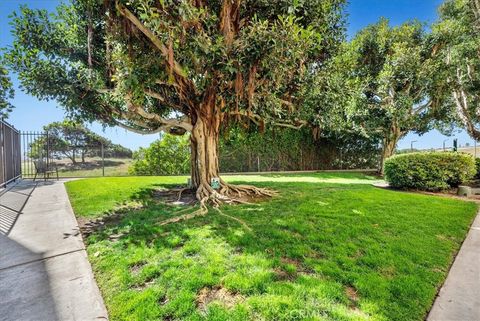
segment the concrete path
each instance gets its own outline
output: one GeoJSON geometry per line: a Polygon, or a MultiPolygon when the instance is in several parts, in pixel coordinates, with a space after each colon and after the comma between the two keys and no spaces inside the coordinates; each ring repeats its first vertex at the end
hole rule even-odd
{"type": "Polygon", "coordinates": [[[107,319],[107,312],[88,261],[81,235],[62,181],[39,182],[36,186],[30,181],[24,181],[0,196],[0,320],[103,320],[107,319]]]}
{"type": "Polygon", "coordinates": [[[480,321],[480,214],[478,214],[453,264],[445,282],[428,316],[427,321],[480,321]]]}

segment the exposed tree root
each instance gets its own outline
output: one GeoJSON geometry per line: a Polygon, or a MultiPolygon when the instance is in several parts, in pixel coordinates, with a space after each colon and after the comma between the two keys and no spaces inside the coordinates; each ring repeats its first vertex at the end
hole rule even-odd
{"type": "MultiPolygon", "coordinates": [[[[208,206],[212,206],[221,215],[236,221],[250,231],[252,230],[245,222],[235,217],[223,213],[218,207],[223,204],[253,204],[245,200],[248,199],[253,199],[256,197],[271,197],[277,194],[276,192],[271,190],[247,185],[232,185],[221,181],[221,188],[217,190],[213,189],[209,184],[201,184],[196,191],[188,188],[185,188],[170,190],[164,193],[171,195],[176,195],[176,202],[180,201],[187,190],[195,194],[194,200],[196,199],[201,208],[193,212],[174,217],[157,223],[162,226],[191,219],[200,216],[205,216],[208,212],[208,206]]],[[[185,210],[182,210],[177,213],[183,212],[185,210]]]]}
{"type": "Polygon", "coordinates": [[[276,192],[268,189],[247,185],[234,185],[226,183],[222,181],[220,189],[218,191],[213,189],[209,184],[201,184],[196,192],[196,197],[200,204],[200,206],[205,206],[208,204],[217,207],[223,204],[252,204],[249,202],[241,198],[272,197],[276,195],[276,192]]]}
{"type": "Polygon", "coordinates": [[[275,196],[276,192],[268,189],[255,187],[250,185],[236,185],[228,184],[222,181],[222,186],[220,190],[220,194],[225,194],[227,195],[236,194],[240,197],[246,196],[271,197],[275,196]]]}
{"type": "Polygon", "coordinates": [[[219,208],[215,208],[215,209],[219,214],[235,221],[241,224],[244,228],[250,232],[252,232],[252,230],[248,224],[242,220],[238,218],[231,216],[222,212],[219,208]]]}
{"type": "Polygon", "coordinates": [[[179,216],[174,217],[160,222],[159,221],[158,225],[162,226],[181,221],[189,220],[198,216],[203,216],[207,214],[209,209],[205,208],[201,207],[201,208],[191,213],[186,214],[179,216]]]}
{"type": "Polygon", "coordinates": [[[178,193],[178,195],[177,202],[181,200],[182,194],[185,191],[192,190],[189,188],[181,188],[181,189],[174,191],[178,193]]]}

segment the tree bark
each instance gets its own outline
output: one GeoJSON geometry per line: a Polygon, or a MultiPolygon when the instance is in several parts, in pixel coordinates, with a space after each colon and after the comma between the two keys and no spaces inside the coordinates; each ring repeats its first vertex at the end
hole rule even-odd
{"type": "Polygon", "coordinates": [[[209,122],[206,120],[199,117],[193,127],[191,135],[191,180],[193,188],[194,188],[204,197],[214,192],[213,188],[211,186],[212,178],[219,178],[218,153],[218,147],[219,133],[209,126],[209,122]]]}
{"type": "Polygon", "coordinates": [[[379,174],[383,175],[384,173],[384,164],[387,158],[391,157],[394,153],[397,144],[400,139],[403,135],[403,133],[399,130],[397,126],[393,124],[389,133],[384,137],[382,149],[381,159],[378,170],[379,174]]]}
{"type": "Polygon", "coordinates": [[[468,105],[469,101],[466,93],[463,89],[453,90],[453,96],[456,106],[457,113],[467,132],[471,137],[477,141],[480,141],[480,130],[476,127],[475,122],[472,118],[469,112],[469,107],[468,105]]]}
{"type": "Polygon", "coordinates": [[[384,139],[384,141],[382,151],[381,160],[379,168],[379,172],[382,176],[384,173],[384,166],[385,160],[393,155],[396,145],[398,140],[384,139]]]}
{"type": "Polygon", "coordinates": [[[73,151],[72,153],[64,152],[62,152],[64,156],[71,160],[72,164],[76,165],[76,161],[75,152],[73,151]]]}
{"type": "Polygon", "coordinates": [[[239,199],[244,195],[261,196],[271,196],[275,193],[265,189],[244,185],[232,185],[225,182],[220,178],[219,171],[219,154],[218,147],[220,131],[221,116],[221,112],[219,107],[215,105],[215,94],[207,95],[206,99],[192,118],[191,147],[191,181],[192,187],[195,191],[196,197],[203,209],[207,203],[217,206],[223,203],[245,202],[239,199]],[[212,188],[212,178],[219,178],[220,186],[216,189],[212,188]]]}

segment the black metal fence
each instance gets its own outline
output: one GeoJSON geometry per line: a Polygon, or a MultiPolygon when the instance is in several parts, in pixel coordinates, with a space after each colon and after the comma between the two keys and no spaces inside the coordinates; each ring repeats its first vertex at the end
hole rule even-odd
{"type": "Polygon", "coordinates": [[[9,183],[21,177],[21,153],[20,132],[11,125],[0,119],[0,188],[4,187],[9,183]]]}
{"type": "Polygon", "coordinates": [[[56,172],[58,172],[58,176],[63,178],[74,177],[122,176],[128,175],[128,167],[131,162],[131,150],[128,154],[124,151],[115,149],[115,145],[111,144],[105,145],[101,143],[91,144],[74,144],[58,138],[47,131],[36,132],[30,131],[21,132],[22,149],[22,178],[44,177],[42,173],[37,173],[37,169],[39,162],[45,165],[47,170],[54,173],[52,177],[56,177],[56,172]]]}

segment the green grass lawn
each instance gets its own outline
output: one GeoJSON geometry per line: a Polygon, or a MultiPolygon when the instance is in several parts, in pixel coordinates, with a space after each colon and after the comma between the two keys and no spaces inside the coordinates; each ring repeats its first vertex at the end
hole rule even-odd
{"type": "Polygon", "coordinates": [[[136,177],[88,179],[68,182],[67,187],[76,215],[80,217],[98,217],[122,204],[141,201],[145,208],[124,211],[124,216],[91,235],[86,241],[89,258],[112,320],[423,320],[476,213],[476,204],[438,197],[378,189],[369,185],[374,178],[352,173],[321,173],[308,175],[225,176],[229,182],[245,182],[277,190],[280,194],[271,200],[253,205],[225,206],[221,208],[222,215],[213,209],[205,216],[164,226],[157,224],[164,220],[193,210],[161,204],[149,199],[149,189],[185,182],[186,177],[136,177]]]}

